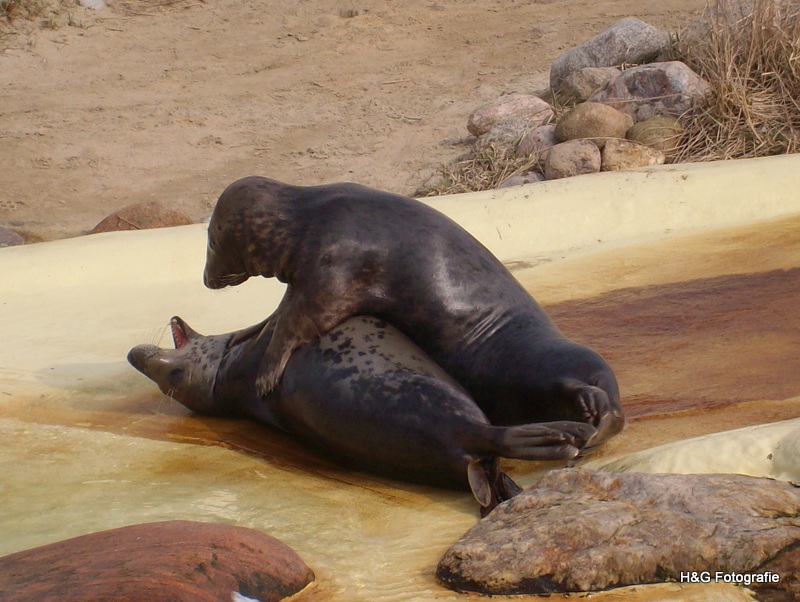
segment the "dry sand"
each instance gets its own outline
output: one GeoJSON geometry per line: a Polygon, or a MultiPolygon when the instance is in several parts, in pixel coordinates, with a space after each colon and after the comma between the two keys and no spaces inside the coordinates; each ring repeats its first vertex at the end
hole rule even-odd
{"type": "Polygon", "coordinates": [[[558,54],[598,33],[622,17],[635,16],[672,32],[696,19],[705,0],[527,0],[413,0],[401,2],[307,0],[302,2],[207,0],[112,0],[106,11],[94,12],[61,0],[59,11],[48,23],[16,21],[0,42],[0,225],[16,229],[32,240],[61,238],[85,233],[109,213],[128,204],[158,199],[187,212],[195,221],[206,217],[223,187],[240,176],[259,173],[301,185],[348,180],[410,195],[437,166],[463,153],[467,114],[482,103],[510,91],[534,92],[546,88],[549,65],[558,54]]]}

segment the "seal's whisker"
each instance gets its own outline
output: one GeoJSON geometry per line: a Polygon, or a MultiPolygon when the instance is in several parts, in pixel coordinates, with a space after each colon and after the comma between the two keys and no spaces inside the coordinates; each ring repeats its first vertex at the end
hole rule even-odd
{"type": "Polygon", "coordinates": [[[147,338],[147,342],[154,345],[159,346],[159,344],[164,338],[167,331],[167,325],[163,325],[156,328],[151,329],[147,338]]]}
{"type": "Polygon", "coordinates": [[[172,397],[167,394],[163,394],[159,396],[157,406],[151,412],[157,415],[160,415],[164,413],[163,407],[165,402],[169,401],[173,401],[172,397]]]}

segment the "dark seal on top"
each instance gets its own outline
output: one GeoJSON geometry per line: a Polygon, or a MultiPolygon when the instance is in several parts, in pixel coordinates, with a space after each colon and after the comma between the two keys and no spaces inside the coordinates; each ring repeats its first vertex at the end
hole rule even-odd
{"type": "Polygon", "coordinates": [[[277,324],[261,365],[257,384],[263,393],[277,385],[290,356],[299,346],[325,334],[351,316],[367,314],[381,317],[400,329],[433,358],[470,393],[494,425],[564,420],[586,422],[598,428],[597,444],[619,432],[625,424],[616,379],[608,364],[594,351],[565,337],[543,310],[497,258],[453,220],[417,200],[349,183],[308,187],[294,186],[261,177],[246,177],[231,184],[221,195],[210,220],[204,282],[210,289],[236,285],[253,276],[276,277],[289,287],[274,315],[277,324]]]}

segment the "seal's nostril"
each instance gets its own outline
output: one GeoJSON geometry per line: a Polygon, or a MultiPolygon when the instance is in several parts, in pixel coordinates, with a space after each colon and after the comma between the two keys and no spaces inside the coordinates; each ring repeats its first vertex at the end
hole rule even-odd
{"type": "Polygon", "coordinates": [[[129,351],[127,358],[128,362],[135,368],[141,372],[145,372],[147,361],[158,353],[158,348],[152,345],[137,345],[129,351]]]}

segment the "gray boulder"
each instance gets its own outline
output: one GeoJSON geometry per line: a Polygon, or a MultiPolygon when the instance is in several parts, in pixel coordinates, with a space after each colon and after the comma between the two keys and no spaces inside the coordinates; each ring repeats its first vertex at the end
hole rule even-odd
{"type": "Polygon", "coordinates": [[[593,142],[583,139],[578,139],[561,143],[551,148],[547,156],[544,175],[547,180],[557,179],[579,175],[599,172],[601,165],[601,152],[593,142]]]}
{"type": "Polygon", "coordinates": [[[509,118],[494,123],[489,131],[480,136],[475,143],[476,149],[482,149],[490,146],[494,146],[500,148],[515,148],[529,130],[533,127],[528,120],[519,118],[509,118]]]}
{"type": "Polygon", "coordinates": [[[679,47],[683,53],[692,48],[699,51],[713,40],[714,36],[726,32],[730,35],[736,36],[738,32],[750,30],[753,26],[753,20],[754,10],[765,8],[770,11],[770,15],[774,24],[779,24],[783,19],[792,20],[800,18],[800,4],[795,0],[771,0],[767,2],[758,2],[758,8],[753,0],[722,0],[708,3],[703,13],[699,19],[680,32],[679,41],[679,47]]]}
{"type": "Polygon", "coordinates": [[[617,75],[622,71],[615,67],[584,67],[567,75],[561,84],[559,92],[559,101],[565,103],[579,103],[584,102],[596,91],[604,85],[613,77],[617,75]]]}
{"type": "Polygon", "coordinates": [[[560,96],[562,92],[562,83],[572,73],[586,67],[610,67],[629,63],[640,64],[654,59],[663,50],[668,47],[669,39],[667,34],[652,26],[634,17],[629,17],[619,21],[593,38],[565,52],[554,61],[550,71],[550,86],[552,91],[560,96]]]}
{"type": "Polygon", "coordinates": [[[544,177],[540,172],[532,171],[523,174],[515,175],[509,177],[502,181],[497,187],[497,189],[501,189],[544,181],[544,177]]]}
{"type": "Polygon", "coordinates": [[[711,91],[710,85],[685,64],[679,60],[638,66],[624,71],[611,79],[608,83],[590,97],[588,101],[606,104],[630,115],[636,123],[655,115],[668,115],[679,117],[694,107],[702,105],[711,91]]]}
{"type": "Polygon", "coordinates": [[[105,0],[77,0],[78,4],[86,8],[98,11],[103,10],[107,7],[105,0]]]}
{"type": "Polygon", "coordinates": [[[22,236],[16,232],[7,228],[0,226],[0,248],[5,247],[21,245],[25,242],[22,236]]]}
{"type": "Polygon", "coordinates": [[[682,574],[737,575],[766,583],[750,582],[751,589],[780,590],[794,599],[800,594],[800,488],[789,483],[740,475],[693,475],[596,472],[584,469],[553,470],[536,485],[498,507],[443,554],[437,569],[437,579],[452,589],[495,595],[591,591],[638,584],[680,580],[682,574]]]}

